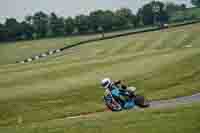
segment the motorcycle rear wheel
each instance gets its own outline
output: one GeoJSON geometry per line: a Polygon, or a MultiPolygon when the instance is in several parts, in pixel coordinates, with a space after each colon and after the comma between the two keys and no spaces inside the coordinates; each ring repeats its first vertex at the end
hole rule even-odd
{"type": "Polygon", "coordinates": [[[150,106],[150,102],[149,104],[148,100],[145,99],[144,96],[136,95],[134,99],[136,105],[142,108],[145,108],[150,106]]]}

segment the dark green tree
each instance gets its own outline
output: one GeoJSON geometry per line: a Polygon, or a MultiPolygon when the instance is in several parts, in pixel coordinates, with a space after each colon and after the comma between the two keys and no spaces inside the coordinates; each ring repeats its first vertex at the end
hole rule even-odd
{"type": "Polygon", "coordinates": [[[162,22],[167,22],[168,20],[168,14],[165,9],[164,7],[165,7],[164,3],[157,1],[155,2],[151,2],[147,4],[146,4],[141,8],[139,10],[137,14],[143,23],[145,25],[149,25],[162,22]]]}
{"type": "Polygon", "coordinates": [[[90,27],[94,30],[92,31],[98,32],[100,28],[101,29],[103,30],[104,22],[104,11],[102,10],[96,10],[98,11],[94,11],[90,13],[89,17],[90,23],[90,27]]]}
{"type": "Polygon", "coordinates": [[[101,24],[99,24],[102,28],[103,31],[109,31],[113,29],[114,21],[114,13],[111,11],[107,10],[103,12],[103,16],[99,18],[103,19],[101,20],[101,24]]]}
{"type": "Polygon", "coordinates": [[[89,17],[85,15],[78,15],[80,16],[76,16],[74,22],[75,20],[75,25],[78,30],[79,33],[87,33],[88,32],[90,28],[90,24],[89,17]]]}
{"type": "Polygon", "coordinates": [[[4,37],[3,32],[4,27],[3,24],[0,23],[0,41],[3,41],[4,38],[3,35],[4,37]]]}
{"type": "Polygon", "coordinates": [[[152,9],[152,5],[150,4],[146,4],[148,5],[145,5],[141,8],[139,9],[137,14],[141,21],[144,25],[150,25],[154,23],[154,14],[152,9]]]}
{"type": "Polygon", "coordinates": [[[200,5],[200,0],[191,0],[191,3],[195,6],[199,7],[200,5]]]}
{"type": "Polygon", "coordinates": [[[29,15],[28,15],[26,16],[25,17],[25,22],[31,25],[33,25],[33,16],[29,15]]]}
{"type": "Polygon", "coordinates": [[[33,23],[33,25],[35,32],[37,36],[37,38],[39,38],[46,37],[48,30],[48,24],[49,18],[48,20],[48,15],[40,11],[40,12],[35,13],[32,19],[33,23]]]}
{"type": "Polygon", "coordinates": [[[75,28],[75,24],[74,20],[70,17],[69,16],[66,20],[65,18],[65,24],[64,29],[66,34],[68,35],[72,34],[75,28]]]}
{"type": "Polygon", "coordinates": [[[22,22],[21,23],[21,27],[22,35],[22,39],[33,39],[34,28],[33,28],[31,24],[30,24],[25,21],[24,21],[22,22]]]}
{"type": "Polygon", "coordinates": [[[49,20],[49,28],[52,36],[63,36],[64,34],[64,19],[63,18],[59,18],[55,13],[51,13],[49,20]]]}
{"type": "Polygon", "coordinates": [[[101,31],[99,30],[100,28],[102,32],[103,31],[107,31],[112,30],[112,29],[114,26],[114,13],[112,11],[106,10],[107,11],[100,10],[96,10],[98,11],[91,12],[90,15],[90,23],[93,30],[93,31],[97,32],[101,31]]]}
{"type": "Polygon", "coordinates": [[[138,17],[135,15],[133,13],[131,17],[130,15],[129,22],[132,26],[137,27],[139,23],[138,17]]]}
{"type": "Polygon", "coordinates": [[[7,32],[4,25],[0,23],[0,42],[5,41],[6,41],[8,37],[7,32]]]}
{"type": "Polygon", "coordinates": [[[126,27],[133,23],[132,21],[134,21],[132,19],[134,16],[131,10],[127,8],[122,8],[120,9],[115,12],[116,20],[116,26],[119,27],[126,27]]]}
{"type": "Polygon", "coordinates": [[[181,4],[180,6],[181,10],[185,10],[187,8],[185,4],[181,4]]]}
{"type": "Polygon", "coordinates": [[[166,3],[165,7],[168,14],[171,15],[175,13],[173,12],[185,10],[186,9],[186,5],[184,4],[179,5],[172,2],[167,2],[169,3],[166,3]]]}
{"type": "Polygon", "coordinates": [[[5,31],[7,35],[7,39],[10,40],[16,40],[20,39],[21,35],[22,35],[21,24],[14,18],[10,18],[6,20],[5,25],[5,31]]]}

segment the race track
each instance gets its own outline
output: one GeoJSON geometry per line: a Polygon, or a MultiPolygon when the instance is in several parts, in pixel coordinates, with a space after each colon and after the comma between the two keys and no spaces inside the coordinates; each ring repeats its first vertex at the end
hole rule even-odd
{"type": "MultiPolygon", "coordinates": [[[[151,101],[150,103],[150,107],[148,108],[167,108],[176,107],[177,105],[184,104],[188,104],[196,102],[200,102],[200,93],[195,94],[190,96],[179,97],[172,99],[167,100],[151,101]]],[[[98,113],[107,112],[111,111],[107,109],[103,109],[101,110],[100,110],[96,112],[87,113],[73,116],[67,117],[69,119],[82,118],[87,117],[91,117],[97,114],[98,113]]],[[[145,110],[137,107],[133,109],[133,111],[135,110],[140,111],[145,110]]]]}

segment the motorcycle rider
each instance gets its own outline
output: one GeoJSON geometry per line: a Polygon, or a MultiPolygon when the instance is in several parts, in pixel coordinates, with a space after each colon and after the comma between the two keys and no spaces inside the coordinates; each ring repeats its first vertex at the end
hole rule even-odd
{"type": "Polygon", "coordinates": [[[114,81],[114,82],[109,78],[104,78],[101,82],[102,87],[104,87],[106,89],[104,95],[104,99],[110,100],[111,96],[114,98],[114,102],[115,101],[121,105],[122,106],[126,108],[131,108],[131,107],[135,105],[126,105],[127,101],[130,100],[130,96],[131,98],[135,97],[134,92],[134,90],[130,90],[121,80],[114,81]],[[128,106],[132,106],[130,107],[128,106]]]}
{"type": "Polygon", "coordinates": [[[104,95],[104,99],[108,100],[108,101],[112,99],[112,96],[114,100],[113,101],[118,103],[119,104],[124,108],[131,108],[135,105],[134,104],[130,104],[134,102],[129,102],[131,100],[129,99],[134,99],[134,101],[135,104],[140,106],[141,107],[148,107],[149,105],[147,102],[146,104],[143,96],[139,96],[135,94],[136,87],[127,87],[123,81],[119,80],[113,82],[110,78],[104,78],[101,82],[102,87],[106,89],[104,95]],[[128,104],[126,103],[130,103],[128,104]]]}

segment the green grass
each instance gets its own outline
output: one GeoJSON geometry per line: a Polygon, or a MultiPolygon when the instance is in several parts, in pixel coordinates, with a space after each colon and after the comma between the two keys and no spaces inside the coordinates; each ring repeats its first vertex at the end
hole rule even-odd
{"type": "MultiPolygon", "coordinates": [[[[42,60],[26,64],[18,64],[2,65],[0,68],[0,126],[13,126],[17,124],[17,119],[20,115],[26,124],[30,124],[36,122],[43,122],[77,114],[84,112],[94,112],[106,107],[101,99],[103,91],[100,87],[99,81],[104,77],[111,77],[114,79],[122,79],[128,82],[127,84],[136,86],[139,93],[144,95],[150,99],[165,99],[172,98],[177,96],[190,95],[200,91],[200,85],[199,81],[200,77],[199,61],[200,55],[199,35],[200,31],[199,24],[195,24],[182,27],[147,33],[135,35],[86,44],[78,47],[75,47],[54,58],[50,57],[46,60],[42,60]]],[[[6,57],[12,59],[16,49],[14,47],[12,54],[6,57]]],[[[61,41],[56,39],[54,40],[61,41]]]]}
{"type": "Polygon", "coordinates": [[[71,37],[63,37],[59,38],[45,39],[29,41],[20,41],[13,43],[14,42],[8,43],[1,43],[0,46],[0,65],[8,64],[12,64],[16,62],[17,61],[21,61],[27,58],[35,56],[48,51],[51,50],[53,50],[67,46],[67,45],[71,45],[78,42],[82,41],[99,37],[100,35],[96,34],[98,35],[79,36],[71,37]]]}
{"type": "MultiPolygon", "coordinates": [[[[0,65],[13,64],[15,64],[17,60],[18,61],[22,61],[28,58],[33,57],[37,55],[37,56],[43,53],[48,51],[57,49],[62,48],[66,46],[72,45],[80,42],[92,39],[100,38],[103,36],[100,34],[95,34],[93,35],[82,35],[70,37],[63,37],[57,38],[45,39],[29,41],[21,41],[6,43],[0,43],[0,65]]],[[[106,37],[116,35],[130,32],[143,30],[145,29],[149,29],[154,28],[151,26],[149,26],[147,27],[135,29],[124,30],[112,32],[109,32],[105,33],[105,35],[106,37]]],[[[55,57],[60,55],[60,53],[55,54],[50,57],[55,57]]]]}
{"type": "Polygon", "coordinates": [[[28,124],[23,124],[23,120],[19,116],[19,122],[22,121],[15,127],[10,127],[0,128],[0,132],[9,133],[68,133],[78,133],[82,132],[93,133],[107,133],[112,132],[119,133],[123,132],[126,133],[130,132],[135,133],[141,132],[142,133],[173,133],[198,133],[200,129],[200,122],[199,124],[200,118],[199,114],[200,112],[200,104],[194,104],[190,105],[179,106],[175,108],[150,109],[142,111],[127,111],[116,113],[98,113],[94,115],[88,117],[69,119],[65,118],[46,121],[44,122],[28,124]]]}

